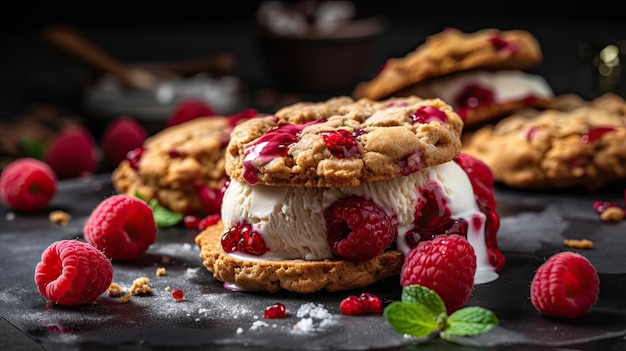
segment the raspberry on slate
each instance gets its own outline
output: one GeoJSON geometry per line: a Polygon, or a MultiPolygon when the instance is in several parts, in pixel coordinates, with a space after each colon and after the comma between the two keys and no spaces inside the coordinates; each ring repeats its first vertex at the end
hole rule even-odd
{"type": "Polygon", "coordinates": [[[401,269],[400,282],[402,287],[417,284],[435,291],[445,303],[448,315],[452,313],[467,303],[474,286],[474,277],[476,270],[476,256],[473,248],[467,239],[457,234],[449,235],[438,235],[433,240],[419,242],[418,246],[410,250],[401,269]]]}
{"type": "Polygon", "coordinates": [[[102,135],[100,142],[100,146],[105,160],[109,166],[116,167],[121,161],[125,160],[129,151],[142,147],[143,143],[147,137],[147,133],[143,126],[133,118],[129,116],[119,116],[107,126],[102,135]]]}
{"type": "Polygon", "coordinates": [[[74,127],[62,131],[51,141],[45,154],[43,159],[55,172],[58,178],[62,179],[76,177],[87,174],[91,174],[96,170],[98,159],[96,144],[88,130],[82,127],[74,127]]]}
{"type": "Polygon", "coordinates": [[[397,227],[393,224],[391,219],[379,205],[359,197],[352,197],[337,201],[325,210],[324,214],[327,226],[327,240],[334,254],[346,260],[355,262],[368,260],[382,253],[397,237],[397,227]]]}
{"type": "Polygon", "coordinates": [[[593,265],[582,255],[574,252],[564,251],[552,256],[538,268],[531,282],[530,295],[533,306],[543,315],[569,319],[578,317],[588,312],[597,301],[599,290],[599,278],[593,265]]]}
{"type": "Polygon", "coordinates": [[[45,162],[32,158],[21,158],[13,161],[6,166],[0,175],[0,200],[5,204],[15,210],[27,212],[36,211],[45,208],[56,193],[57,189],[57,178],[55,173],[45,162]]]}
{"type": "Polygon", "coordinates": [[[66,306],[73,306],[91,303],[107,290],[113,279],[113,270],[111,262],[101,251],[89,244],[76,240],[62,240],[53,243],[44,250],[41,256],[41,261],[36,265],[34,278],[39,292],[47,299],[56,304],[66,306]]]}
{"type": "Polygon", "coordinates": [[[84,226],[84,237],[90,244],[103,251],[106,256],[115,260],[126,260],[138,258],[146,252],[150,245],[154,243],[156,238],[157,228],[152,210],[148,204],[138,198],[125,194],[117,194],[104,199],[91,213],[84,226]]]}

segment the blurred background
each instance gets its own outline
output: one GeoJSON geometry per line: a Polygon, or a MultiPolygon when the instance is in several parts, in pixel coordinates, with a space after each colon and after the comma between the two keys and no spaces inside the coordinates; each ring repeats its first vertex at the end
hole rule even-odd
{"type": "MultiPolygon", "coordinates": [[[[85,2],[66,6],[57,2],[13,3],[0,11],[0,120],[10,120],[27,115],[35,109],[53,109],[56,114],[77,116],[98,136],[109,117],[126,113],[151,123],[146,115],[172,112],[154,111],[143,107],[143,101],[120,98],[125,88],[107,86],[102,80],[103,70],[62,49],[46,36],[47,29],[61,25],[75,30],[80,36],[124,65],[181,63],[226,56],[226,68],[214,62],[203,73],[196,70],[191,74],[206,73],[195,82],[212,91],[209,100],[220,113],[228,114],[250,108],[270,113],[281,106],[299,100],[318,100],[341,94],[350,94],[357,82],[371,79],[388,58],[404,56],[424,42],[425,38],[448,27],[455,27],[468,32],[490,27],[501,29],[525,29],[535,35],[540,42],[544,58],[542,64],[527,71],[541,75],[549,82],[556,94],[575,93],[589,100],[606,91],[613,91],[623,96],[626,89],[620,59],[625,58],[622,40],[626,40],[626,25],[618,9],[618,1],[588,1],[578,5],[567,3],[549,6],[545,1],[502,2],[498,1],[463,2],[451,1],[410,2],[395,0],[354,2],[356,10],[355,18],[377,16],[384,20],[381,30],[369,36],[366,44],[356,44],[351,39],[338,46],[345,49],[341,54],[323,54],[321,46],[303,54],[303,49],[296,49],[301,57],[277,63],[284,69],[298,61],[309,59],[308,64],[330,59],[338,60],[349,51],[346,68],[332,73],[338,79],[349,70],[354,71],[338,86],[302,85],[286,82],[268,65],[256,18],[262,1],[193,2],[189,1],[163,2],[85,2]],[[599,63],[600,52],[609,45],[614,48],[611,67],[599,63]]],[[[160,92],[167,99],[171,91],[160,92]]]]}

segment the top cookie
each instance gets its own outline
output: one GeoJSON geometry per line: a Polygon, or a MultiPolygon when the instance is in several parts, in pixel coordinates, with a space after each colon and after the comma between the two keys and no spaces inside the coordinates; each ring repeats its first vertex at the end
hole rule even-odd
{"type": "Polygon", "coordinates": [[[502,31],[490,28],[481,30],[471,33],[465,33],[453,28],[448,28],[441,32],[427,37],[425,42],[416,49],[405,56],[400,58],[392,58],[387,61],[381,71],[370,81],[359,83],[353,93],[353,97],[358,99],[364,97],[375,100],[391,96],[397,91],[429,78],[475,69],[496,70],[528,68],[541,62],[543,58],[539,43],[533,35],[526,31],[520,30],[512,30],[502,31]]]}
{"type": "Polygon", "coordinates": [[[444,163],[453,159],[460,153],[463,122],[458,114],[447,104],[439,99],[424,99],[413,96],[376,101],[368,99],[354,100],[350,97],[340,96],[321,102],[301,102],[283,108],[272,116],[255,118],[241,123],[234,128],[226,152],[226,173],[232,178],[252,184],[259,182],[268,185],[329,187],[342,186],[356,186],[363,182],[378,181],[412,173],[422,168],[444,163]]]}

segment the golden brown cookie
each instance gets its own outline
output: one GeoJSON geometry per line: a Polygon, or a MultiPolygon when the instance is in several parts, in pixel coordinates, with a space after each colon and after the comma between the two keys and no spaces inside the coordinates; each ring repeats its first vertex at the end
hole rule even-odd
{"type": "Polygon", "coordinates": [[[112,174],[111,179],[115,189],[119,193],[138,195],[147,200],[155,199],[163,206],[175,212],[190,214],[209,214],[219,212],[219,204],[216,199],[226,178],[224,167],[224,154],[233,122],[230,118],[216,116],[199,118],[167,128],[145,140],[142,150],[133,161],[127,160],[122,161],[112,174]]]}
{"type": "Polygon", "coordinates": [[[448,28],[443,31],[428,37],[424,43],[403,57],[388,59],[382,68],[372,80],[358,84],[353,93],[353,97],[358,98],[364,97],[376,100],[393,96],[402,96],[415,95],[424,98],[440,98],[450,104],[464,120],[466,128],[522,107],[534,105],[552,97],[552,90],[546,81],[540,76],[527,74],[520,70],[539,64],[543,58],[539,42],[531,33],[523,30],[501,30],[489,28],[470,33],[465,33],[453,28],[448,28]]]}
{"type": "Polygon", "coordinates": [[[195,242],[201,249],[200,256],[203,261],[203,265],[219,280],[233,285],[240,289],[251,291],[277,292],[282,289],[293,292],[306,294],[324,290],[332,292],[346,290],[368,286],[384,278],[400,274],[404,256],[399,250],[389,250],[367,261],[353,262],[341,260],[308,261],[302,260],[283,260],[251,261],[240,259],[223,252],[220,241],[223,234],[223,226],[221,222],[215,225],[207,228],[195,238],[195,242]]]}
{"type": "Polygon", "coordinates": [[[515,188],[541,190],[583,188],[591,190],[616,182],[626,181],[626,117],[622,111],[626,104],[624,100],[614,95],[605,95],[590,102],[582,103],[576,99],[561,100],[553,105],[565,107],[565,110],[553,109],[527,109],[503,119],[496,124],[479,129],[468,138],[464,139],[463,151],[482,160],[491,168],[495,181],[515,188]],[[573,103],[562,104],[565,100],[573,103]]]}
{"type": "Polygon", "coordinates": [[[300,102],[279,110],[272,116],[245,121],[234,128],[226,153],[226,172],[232,178],[254,184],[258,182],[269,185],[332,187],[345,186],[355,186],[364,182],[378,181],[412,173],[420,169],[450,161],[459,154],[461,146],[460,137],[463,125],[461,118],[449,105],[439,99],[422,99],[414,96],[376,101],[368,99],[354,100],[346,95],[321,102],[300,102]]]}

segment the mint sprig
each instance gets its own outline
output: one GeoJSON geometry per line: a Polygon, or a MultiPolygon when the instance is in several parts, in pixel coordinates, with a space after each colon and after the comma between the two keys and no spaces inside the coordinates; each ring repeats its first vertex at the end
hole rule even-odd
{"type": "Polygon", "coordinates": [[[394,301],[384,309],[383,315],[393,328],[400,333],[418,337],[438,336],[446,341],[454,341],[454,337],[461,336],[472,336],[486,333],[499,324],[499,319],[490,311],[478,306],[460,308],[448,316],[446,310],[444,302],[436,292],[428,288],[418,285],[411,285],[403,288],[401,301],[394,301]]]}
{"type": "MultiPolygon", "coordinates": [[[[173,212],[159,204],[157,200],[154,198],[147,202],[153,212],[155,223],[157,227],[162,228],[173,226],[179,223],[183,220],[184,215],[180,213],[173,212]]],[[[137,191],[134,196],[144,201],[147,201],[137,191]]]]}

